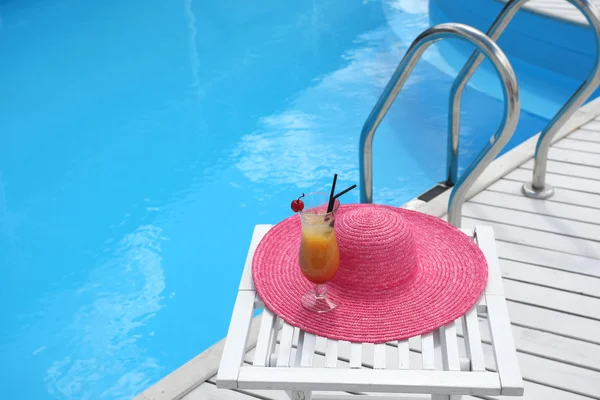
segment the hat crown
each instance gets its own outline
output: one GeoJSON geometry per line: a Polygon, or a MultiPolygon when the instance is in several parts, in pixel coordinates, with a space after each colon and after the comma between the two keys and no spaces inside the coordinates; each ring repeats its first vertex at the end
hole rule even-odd
{"type": "Polygon", "coordinates": [[[414,279],[418,272],[418,260],[412,231],[409,225],[400,214],[386,207],[357,207],[340,215],[336,222],[336,234],[340,250],[340,268],[332,283],[344,286],[345,290],[354,290],[376,294],[400,289],[409,282],[414,279]]]}

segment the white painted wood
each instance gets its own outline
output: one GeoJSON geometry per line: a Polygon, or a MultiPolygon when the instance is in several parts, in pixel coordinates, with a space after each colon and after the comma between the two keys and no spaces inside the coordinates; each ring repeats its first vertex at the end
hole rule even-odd
{"type": "Polygon", "coordinates": [[[408,340],[402,340],[398,342],[398,369],[410,369],[410,360],[409,353],[408,340]]]}
{"type": "Polygon", "coordinates": [[[463,219],[463,225],[468,226],[472,226],[488,224],[493,227],[496,238],[500,240],[552,250],[599,259],[600,259],[600,248],[597,242],[576,238],[569,238],[566,240],[563,235],[526,228],[508,225],[465,217],[463,219]]]}
{"type": "Polygon", "coordinates": [[[505,299],[501,296],[492,294],[486,294],[486,298],[488,309],[488,319],[492,341],[497,370],[500,376],[500,380],[502,387],[501,394],[519,396],[523,394],[523,382],[515,347],[511,328],[510,321],[505,299]]]}
{"type": "Polygon", "coordinates": [[[435,363],[434,340],[433,333],[429,333],[421,336],[422,356],[422,370],[435,370],[435,363]]]}
{"type": "Polygon", "coordinates": [[[472,308],[464,317],[462,320],[463,324],[463,334],[465,338],[466,350],[471,366],[471,371],[484,371],[485,368],[482,344],[477,315],[475,308],[472,308]]]}
{"type": "MultiPolygon", "coordinates": [[[[595,209],[563,203],[542,201],[531,199],[521,195],[514,195],[489,191],[486,190],[473,197],[468,204],[476,203],[481,205],[485,205],[499,207],[509,210],[517,210],[523,212],[538,214],[542,216],[549,216],[568,219],[588,223],[592,223],[600,225],[600,209],[595,209]]],[[[500,219],[497,221],[509,223],[504,221],[500,219]]]]}
{"type": "MultiPolygon", "coordinates": [[[[524,227],[541,231],[559,234],[589,240],[600,240],[600,224],[596,225],[589,223],[558,218],[550,216],[534,214],[517,210],[472,203],[468,203],[463,206],[463,215],[470,218],[524,227]]],[[[596,243],[596,245],[600,252],[600,243],[596,243]]]]}
{"type": "Polygon", "coordinates": [[[486,294],[490,294],[503,295],[503,289],[500,269],[496,250],[496,246],[494,232],[490,226],[480,225],[472,225],[475,229],[475,235],[476,241],[483,253],[488,264],[488,282],[485,291],[486,294]]]}
{"type": "Polygon", "coordinates": [[[374,361],[373,368],[376,369],[385,369],[386,367],[386,344],[384,343],[382,344],[376,344],[374,347],[374,361]]]}
{"type": "Polygon", "coordinates": [[[520,303],[529,304],[589,318],[600,320],[600,299],[576,294],[530,284],[516,281],[505,280],[504,283],[505,294],[506,298],[520,303]]]}
{"type": "MultiPolygon", "coordinates": [[[[523,371],[524,378],[540,384],[557,388],[561,390],[569,391],[594,398],[598,396],[598,382],[600,382],[600,373],[592,370],[580,368],[560,362],[555,361],[517,352],[517,357],[520,369],[523,371]]],[[[490,371],[495,369],[492,363],[488,362],[493,354],[492,346],[485,345],[484,350],[486,361],[486,366],[490,371]]],[[[552,395],[550,398],[555,399],[552,395]]]]}
{"type": "MultiPolygon", "coordinates": [[[[580,128],[583,129],[595,131],[600,131],[600,112],[597,112],[593,119],[579,125],[580,128]]],[[[598,0],[594,0],[594,2],[597,6],[598,8],[598,3],[597,5],[598,0]]]]}
{"type": "Polygon", "coordinates": [[[326,358],[326,367],[333,368],[337,367],[338,357],[338,346],[339,342],[336,340],[328,339],[327,341],[326,358]]]}
{"type": "Polygon", "coordinates": [[[271,337],[270,350],[269,366],[276,366],[278,352],[275,351],[275,347],[277,343],[278,336],[280,332],[282,323],[282,319],[276,316],[274,324],[274,333],[271,337]]]}
{"type": "MultiPolygon", "coordinates": [[[[573,190],[555,187],[555,194],[550,198],[543,201],[546,203],[553,203],[557,202],[582,206],[598,209],[600,208],[600,195],[573,190]]],[[[502,179],[489,186],[486,190],[489,191],[500,192],[512,194],[516,196],[522,196],[521,189],[524,182],[512,180],[502,179]]]]}
{"type": "Polygon", "coordinates": [[[600,143],[600,132],[586,129],[579,129],[570,134],[569,137],[576,140],[586,141],[600,143]]]}
{"type": "MultiPolygon", "coordinates": [[[[564,162],[549,160],[547,164],[547,171],[554,174],[565,175],[596,180],[600,180],[600,169],[596,167],[592,167],[564,162]]],[[[534,164],[532,159],[521,166],[522,169],[533,170],[534,164]]],[[[579,142],[583,144],[588,142],[579,142]]]]}
{"type": "Polygon", "coordinates": [[[458,344],[455,323],[454,321],[439,329],[441,343],[442,357],[443,369],[449,371],[460,371],[460,366],[458,344]]]}
{"type": "MultiPolygon", "coordinates": [[[[598,345],[557,335],[555,334],[513,325],[512,328],[513,336],[517,350],[522,353],[525,353],[589,369],[600,371],[600,364],[597,363],[600,358],[600,346],[598,345]]],[[[487,344],[491,344],[488,323],[486,319],[475,320],[474,326],[478,327],[481,334],[481,340],[487,344]]],[[[465,327],[459,330],[459,335],[465,333],[465,327]]],[[[481,359],[481,367],[483,367],[483,353],[481,359]]]]}
{"type": "Polygon", "coordinates": [[[538,248],[530,247],[518,244],[501,241],[496,241],[499,256],[503,259],[510,260],[535,265],[597,277],[600,277],[600,260],[561,252],[538,248]]]}
{"type": "MultiPolygon", "coordinates": [[[[410,399],[429,399],[429,395],[409,395],[403,394],[393,395],[389,393],[378,393],[361,391],[357,391],[352,395],[376,395],[378,400],[382,400],[382,395],[384,400],[397,399],[405,400],[410,399]]],[[[252,390],[246,389],[242,391],[249,393],[249,395],[265,399],[284,400],[290,400],[286,393],[281,390],[277,391],[267,390],[252,390]]],[[[336,391],[327,391],[325,392],[317,391],[313,393],[313,400],[316,398],[325,398],[322,396],[333,396],[330,398],[337,398],[337,396],[341,396],[346,399],[347,393],[336,391]]],[[[318,367],[323,367],[326,362],[325,357],[319,354],[315,354],[313,366],[318,367]]],[[[324,352],[327,345],[326,343],[317,339],[317,344],[316,349],[320,352],[324,352]]],[[[395,354],[396,346],[386,346],[388,359],[391,355],[395,354]]],[[[247,354],[246,360],[252,360],[254,357],[254,350],[250,350],[247,354]]],[[[347,361],[339,360],[340,368],[348,368],[349,366],[347,361]]],[[[476,398],[469,396],[464,396],[465,400],[476,400],[476,398]]],[[[347,359],[349,358],[349,345],[347,351],[343,356],[347,359]]],[[[416,360],[418,353],[411,353],[416,360]]],[[[214,384],[214,377],[208,380],[214,384]]],[[[358,397],[353,400],[359,400],[362,397],[358,397]]]]}
{"type": "Polygon", "coordinates": [[[568,162],[581,165],[586,165],[592,167],[600,167],[600,162],[598,159],[597,154],[580,151],[564,149],[564,148],[553,147],[549,149],[548,157],[549,159],[559,161],[568,162]]]}
{"type": "Polygon", "coordinates": [[[294,327],[290,325],[284,321],[282,325],[281,333],[281,337],[279,345],[279,350],[277,358],[277,367],[289,367],[291,360],[291,356],[292,346],[294,331],[294,327]]]}
{"type": "MultiPolygon", "coordinates": [[[[549,385],[571,391],[575,390],[585,394],[593,393],[595,387],[592,383],[600,380],[600,375],[596,372],[584,369],[577,368],[562,362],[557,362],[534,356],[527,354],[518,354],[518,358],[523,373],[526,378],[549,385]]],[[[556,389],[524,382],[526,393],[526,399],[564,398],[561,390],[553,396],[548,397],[547,395],[557,391],[556,389]]],[[[484,349],[486,368],[493,370],[496,369],[492,347],[488,344],[484,344],[484,349]]],[[[421,352],[420,341],[411,341],[411,363],[420,367],[420,356],[415,351],[421,352]]],[[[387,354],[388,358],[392,358],[396,354],[394,345],[389,345],[387,354]]],[[[348,359],[350,350],[348,349],[344,352],[340,352],[340,357],[348,359]]],[[[370,357],[363,352],[363,359],[370,357]]],[[[365,366],[371,366],[368,362],[365,366]]],[[[572,398],[571,395],[565,398],[572,398]]],[[[579,397],[573,396],[574,399],[579,397]]]]}
{"type": "MultiPolygon", "coordinates": [[[[562,175],[547,173],[546,178],[547,182],[556,188],[561,188],[596,194],[600,194],[600,182],[597,180],[588,179],[562,175]]],[[[523,182],[530,182],[532,175],[532,171],[526,169],[518,168],[505,176],[504,179],[515,180],[523,182]]]]}
{"type": "MultiPolygon", "coordinates": [[[[232,390],[228,390],[218,389],[214,384],[206,382],[202,384],[189,393],[184,397],[184,400],[208,400],[206,399],[215,400],[250,400],[246,394],[240,393],[232,390]]],[[[149,398],[146,400],[155,400],[149,398]]]]}
{"type": "Polygon", "coordinates": [[[292,342],[292,348],[295,344],[296,348],[294,362],[290,365],[296,367],[301,367],[302,358],[304,353],[304,341],[306,333],[299,329],[294,328],[294,332],[298,336],[294,335],[292,342]]]}
{"type": "Polygon", "coordinates": [[[600,278],[543,267],[509,260],[500,260],[500,263],[503,277],[523,282],[571,292],[583,294],[588,296],[600,298],[600,278]]]}
{"type": "Polygon", "coordinates": [[[302,350],[301,367],[308,367],[312,366],[316,341],[316,335],[309,333],[305,333],[304,338],[304,345],[302,350]]]}
{"type": "Polygon", "coordinates": [[[513,323],[521,326],[561,335],[567,337],[586,341],[600,345],[600,328],[597,321],[541,308],[534,306],[508,301],[507,304],[510,314],[510,318],[513,323]]]}
{"type": "Polygon", "coordinates": [[[255,290],[253,280],[251,274],[252,264],[252,260],[256,249],[258,245],[264,236],[273,225],[262,224],[260,225],[256,225],[254,229],[251,241],[250,246],[244,267],[240,284],[239,290],[255,290]]]}
{"type": "Polygon", "coordinates": [[[552,147],[590,153],[600,154],[600,143],[589,142],[585,141],[579,141],[574,139],[570,137],[567,137],[555,143],[552,147]]]}
{"type": "Polygon", "coordinates": [[[253,316],[254,304],[256,293],[252,291],[239,291],[236,299],[228,332],[223,352],[222,360],[220,364],[217,379],[220,387],[227,388],[235,388],[238,375],[246,349],[246,345],[253,316]]]}
{"type": "MultiPolygon", "coordinates": [[[[562,387],[571,391],[575,390],[585,394],[593,393],[594,386],[592,383],[596,381],[600,381],[600,374],[593,371],[577,368],[562,362],[557,362],[534,356],[527,354],[518,354],[518,358],[523,373],[526,378],[549,385],[557,387],[562,387]]],[[[557,389],[549,389],[545,386],[539,386],[526,383],[527,399],[548,398],[543,396],[557,389]]],[[[492,347],[488,344],[484,344],[484,351],[487,369],[496,369],[492,347]]],[[[420,340],[412,341],[411,363],[420,367],[420,359],[419,354],[413,351],[421,351],[420,340]]],[[[387,347],[387,357],[391,360],[397,354],[396,349],[392,344],[387,347]]],[[[348,360],[350,356],[350,346],[344,351],[340,352],[340,358],[348,360]]],[[[368,348],[363,348],[363,360],[372,359],[372,354],[368,354],[368,348]]],[[[560,391],[556,396],[551,398],[563,398],[560,391]]],[[[341,366],[348,365],[345,361],[340,361],[341,366]]],[[[363,361],[368,368],[373,364],[363,361]]],[[[317,350],[323,352],[325,347],[317,350]]],[[[487,324],[487,320],[482,322],[487,324]]]]}
{"type": "Polygon", "coordinates": [[[249,367],[241,369],[239,379],[239,387],[250,389],[266,388],[271,389],[284,389],[292,386],[299,390],[335,390],[404,393],[462,394],[491,395],[499,394],[498,374],[483,372],[478,373],[455,371],[389,370],[316,368],[310,369],[270,368],[255,368],[249,367]]]}
{"type": "Polygon", "coordinates": [[[362,364],[362,347],[363,349],[362,343],[351,343],[350,346],[350,368],[361,368],[362,364]]]}
{"type": "Polygon", "coordinates": [[[383,397],[382,394],[376,393],[377,394],[365,395],[346,394],[344,395],[327,395],[329,394],[315,395],[313,396],[313,400],[430,400],[432,396],[426,395],[396,395],[386,394],[383,397]]]}
{"type": "Polygon", "coordinates": [[[253,365],[258,366],[266,366],[269,364],[270,356],[272,349],[273,338],[276,334],[275,329],[275,325],[276,317],[270,310],[264,309],[262,316],[256,347],[255,356],[253,365]]]}

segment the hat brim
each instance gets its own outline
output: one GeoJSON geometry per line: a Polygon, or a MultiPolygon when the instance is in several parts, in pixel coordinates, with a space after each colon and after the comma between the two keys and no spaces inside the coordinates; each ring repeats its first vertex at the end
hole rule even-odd
{"type": "Polygon", "coordinates": [[[358,207],[384,207],[400,214],[412,230],[419,263],[418,275],[401,290],[390,291],[385,293],[369,293],[368,288],[363,291],[346,290],[333,279],[328,285],[328,296],[340,306],[327,314],[317,314],[304,309],[301,303],[301,296],[315,285],[301,274],[298,258],[301,235],[301,223],[297,215],[287,218],[273,227],[261,241],[254,255],[252,269],[255,286],[260,297],[269,309],[288,323],[310,333],[328,338],[356,342],[379,343],[405,339],[430,332],[457,319],[468,311],[479,299],[487,282],[487,263],[483,254],[471,238],[441,219],[417,212],[398,208],[380,205],[355,204],[341,206],[336,218],[343,218],[343,214],[358,207]]]}

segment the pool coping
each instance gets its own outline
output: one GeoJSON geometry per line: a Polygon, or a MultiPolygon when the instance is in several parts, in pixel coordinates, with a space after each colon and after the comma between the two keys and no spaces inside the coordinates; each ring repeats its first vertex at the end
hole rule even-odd
{"type": "MultiPolygon", "coordinates": [[[[132,400],[180,400],[217,373],[226,337],[215,344],[140,393],[132,400]]],[[[465,201],[477,194],[525,162],[533,157],[540,132],[498,158],[491,163],[473,185],[466,195],[465,201]]],[[[571,132],[600,115],[600,97],[580,108],[559,131],[554,138],[553,143],[561,139],[571,132]]],[[[427,201],[419,200],[422,195],[406,203],[402,207],[412,209],[441,218],[446,214],[447,206],[451,190],[446,190],[427,201]]],[[[249,349],[255,346],[261,318],[260,314],[252,320],[248,343],[249,349]]]]}
{"type": "MultiPolygon", "coordinates": [[[[542,1],[535,3],[527,3],[523,6],[522,10],[542,17],[551,19],[576,26],[588,27],[589,23],[583,14],[578,10],[575,18],[571,12],[564,14],[563,10],[556,10],[552,5],[544,7],[540,4],[542,1]]],[[[493,0],[504,5],[510,0],[493,0]]],[[[566,1],[565,4],[569,4],[566,1]]]]}

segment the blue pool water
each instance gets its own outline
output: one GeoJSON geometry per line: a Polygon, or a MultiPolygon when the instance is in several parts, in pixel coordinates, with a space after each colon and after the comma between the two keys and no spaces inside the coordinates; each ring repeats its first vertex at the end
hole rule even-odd
{"type": "MultiPolygon", "coordinates": [[[[1,0],[0,5],[0,339],[0,392],[3,398],[37,399],[129,399],[224,336],[251,233],[255,223],[274,223],[290,215],[289,202],[303,192],[327,188],[334,173],[340,174],[340,188],[358,182],[358,133],[382,89],[412,39],[430,24],[427,2],[418,0],[320,1],[241,0],[1,0]]],[[[447,93],[452,81],[452,65],[442,68],[444,44],[430,48],[378,132],[374,143],[375,201],[399,206],[444,178],[447,93]]],[[[495,130],[502,110],[493,81],[489,87],[468,88],[463,103],[461,163],[463,168],[495,130]]],[[[510,148],[540,130],[548,120],[542,112],[524,111],[510,148]]],[[[343,199],[346,203],[358,201],[358,190],[343,199]]]]}

